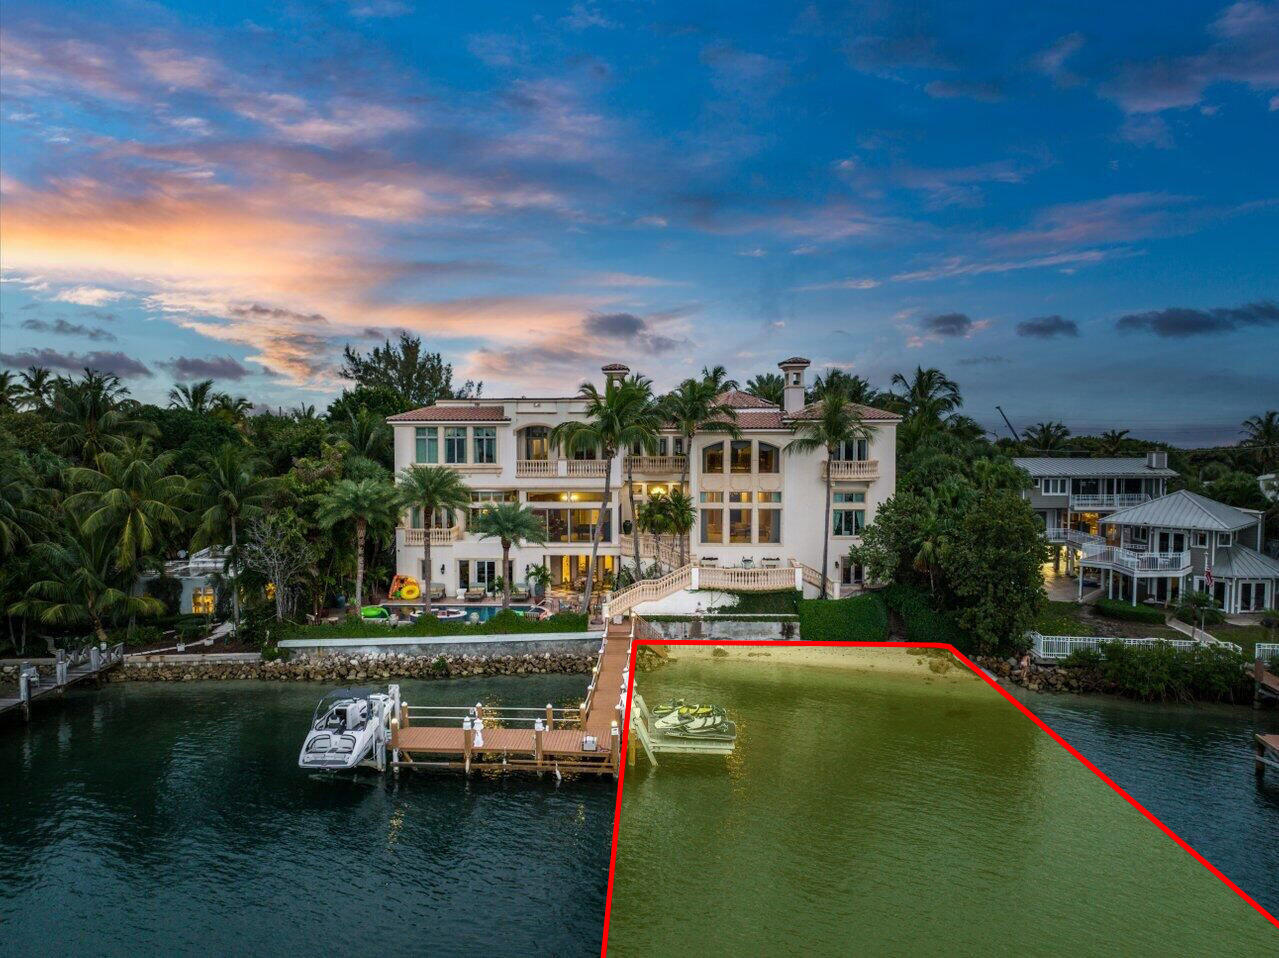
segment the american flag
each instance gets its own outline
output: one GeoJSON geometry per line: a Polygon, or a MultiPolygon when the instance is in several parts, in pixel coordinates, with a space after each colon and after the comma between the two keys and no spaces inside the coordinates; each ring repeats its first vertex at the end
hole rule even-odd
{"type": "Polygon", "coordinates": [[[1206,568],[1204,578],[1206,589],[1210,592],[1212,591],[1214,583],[1213,574],[1210,566],[1206,568]]]}

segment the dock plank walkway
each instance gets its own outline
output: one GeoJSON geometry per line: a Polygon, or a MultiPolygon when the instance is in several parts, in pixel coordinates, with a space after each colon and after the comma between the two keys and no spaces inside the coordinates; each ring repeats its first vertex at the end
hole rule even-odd
{"type": "MultiPolygon", "coordinates": [[[[414,724],[411,706],[404,706],[390,736],[394,767],[439,767],[523,769],[579,771],[617,774],[620,763],[620,729],[626,690],[626,677],[631,651],[631,626],[628,622],[609,624],[583,708],[577,711],[576,719],[568,727],[557,719],[539,732],[530,727],[483,727],[478,745],[473,732],[456,725],[414,724]]],[[[486,710],[481,705],[479,713],[487,719],[504,720],[500,710],[486,710]]],[[[532,723],[533,719],[525,717],[514,720],[532,723]]]]}
{"type": "Polygon", "coordinates": [[[119,644],[104,651],[94,646],[87,646],[70,654],[60,650],[54,664],[54,676],[39,676],[33,667],[23,666],[32,677],[25,683],[20,675],[17,695],[0,698],[0,716],[13,712],[20,713],[26,721],[30,721],[32,706],[38,702],[59,696],[68,688],[86,681],[99,682],[105,673],[122,664],[124,658],[123,645],[119,644]]]}

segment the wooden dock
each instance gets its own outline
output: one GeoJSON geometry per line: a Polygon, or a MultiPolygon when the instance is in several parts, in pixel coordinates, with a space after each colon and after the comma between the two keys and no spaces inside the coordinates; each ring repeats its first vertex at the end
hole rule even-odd
{"type": "Polygon", "coordinates": [[[391,722],[391,768],[444,768],[474,770],[568,772],[618,775],[620,767],[622,730],[625,714],[634,623],[626,621],[608,626],[586,693],[579,706],[567,708],[491,708],[477,702],[474,706],[440,707],[401,705],[399,716],[391,722]]]}
{"type": "Polygon", "coordinates": [[[20,667],[19,684],[16,697],[0,698],[0,716],[13,712],[20,713],[24,721],[30,721],[33,704],[37,702],[60,697],[68,687],[90,681],[100,685],[103,674],[123,663],[124,655],[123,643],[104,650],[97,645],[89,645],[70,653],[59,649],[54,664],[54,677],[41,677],[35,667],[25,662],[20,667]]]}
{"type": "Polygon", "coordinates": [[[1255,749],[1255,770],[1258,778],[1262,778],[1267,767],[1279,771],[1279,735],[1270,735],[1256,734],[1254,743],[1255,749]]]}
{"type": "Polygon", "coordinates": [[[1279,701],[1279,676],[1269,670],[1270,662],[1259,654],[1254,663],[1254,679],[1256,686],[1254,704],[1259,706],[1268,701],[1279,701]]]}

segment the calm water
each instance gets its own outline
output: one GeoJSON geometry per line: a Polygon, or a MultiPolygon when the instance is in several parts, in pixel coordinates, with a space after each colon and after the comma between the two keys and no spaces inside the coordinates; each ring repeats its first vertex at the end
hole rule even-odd
{"type": "MultiPolygon", "coordinates": [[[[721,702],[739,722],[739,747],[732,759],[668,759],[654,772],[639,766],[625,781],[609,953],[623,956],[678,953],[803,954],[1120,954],[1275,953],[1279,932],[988,688],[971,679],[933,681],[741,660],[680,662],[639,679],[648,701],[679,694],[721,702]]],[[[1274,867],[1279,801],[1257,792],[1249,764],[1238,758],[1248,742],[1239,713],[1157,718],[1126,705],[1034,699],[1042,712],[1105,769],[1137,754],[1126,783],[1262,899],[1279,899],[1279,872],[1274,867]],[[1171,768],[1159,763],[1169,753],[1178,756],[1171,768]],[[1235,758],[1217,754],[1229,745],[1235,758]]]]}
{"type": "MultiPolygon", "coordinates": [[[[30,728],[5,723],[0,734],[0,954],[339,954],[347,948],[391,954],[470,955],[597,955],[601,936],[615,791],[613,780],[489,779],[430,773],[342,780],[309,775],[295,767],[298,749],[323,686],[245,682],[117,685],[70,695],[64,706],[43,707],[30,728]]],[[[414,705],[490,701],[514,705],[577,702],[585,679],[579,675],[402,684],[414,705]]]]}

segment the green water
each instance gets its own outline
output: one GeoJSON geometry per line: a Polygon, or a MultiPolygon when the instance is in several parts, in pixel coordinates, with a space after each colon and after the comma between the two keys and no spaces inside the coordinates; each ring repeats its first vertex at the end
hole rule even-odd
{"type": "MultiPolygon", "coordinates": [[[[41,707],[31,725],[0,725],[0,955],[351,955],[595,955],[600,949],[615,795],[614,780],[462,777],[448,772],[330,777],[297,769],[297,754],[323,687],[310,683],[212,682],[111,685],[102,690],[71,693],[64,704],[41,707]]],[[[401,683],[408,701],[422,705],[487,702],[521,707],[579,701],[586,677],[569,675],[401,683]]]]}
{"type": "Polygon", "coordinates": [[[777,664],[745,659],[688,661],[639,677],[638,690],[651,702],[677,695],[723,703],[739,724],[739,743],[733,758],[666,758],[656,771],[641,765],[627,773],[624,791],[609,942],[611,955],[694,954],[1139,954],[1276,953],[1277,930],[989,688],[969,675],[930,679],[777,664]]]}

